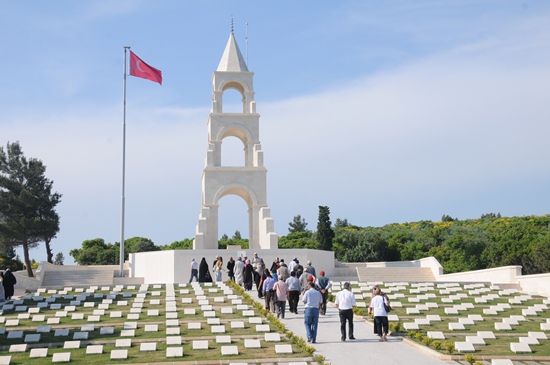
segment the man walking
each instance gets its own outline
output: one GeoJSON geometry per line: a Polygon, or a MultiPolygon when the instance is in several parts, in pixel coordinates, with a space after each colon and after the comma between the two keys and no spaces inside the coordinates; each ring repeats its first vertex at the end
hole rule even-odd
{"type": "Polygon", "coordinates": [[[353,309],[356,305],[355,297],[349,288],[351,287],[349,282],[345,282],[343,286],[345,288],[336,294],[335,305],[339,310],[339,314],[341,325],[341,341],[346,341],[346,320],[349,324],[349,330],[348,332],[350,341],[355,339],[353,333],[354,329],[353,322],[353,309]]]}
{"type": "Polygon", "coordinates": [[[275,305],[273,301],[274,292],[273,289],[274,284],[276,283],[273,277],[269,275],[269,271],[266,269],[266,279],[264,280],[262,289],[263,291],[265,302],[265,308],[269,311],[275,311],[275,305]]]}
{"type": "Polygon", "coordinates": [[[288,299],[290,312],[297,314],[297,308],[300,294],[301,290],[301,286],[299,281],[296,277],[296,272],[291,270],[290,277],[286,281],[289,290],[289,294],[288,299]]]}
{"type": "Polygon", "coordinates": [[[329,290],[331,283],[332,282],[328,279],[330,278],[325,277],[325,273],[324,271],[320,271],[320,277],[318,278],[316,283],[322,295],[322,299],[323,299],[320,309],[320,314],[325,316],[326,312],[326,307],[328,298],[329,290]]]}
{"type": "Polygon", "coordinates": [[[189,281],[189,283],[191,283],[193,279],[194,277],[197,283],[198,282],[199,282],[198,274],[198,270],[199,266],[198,262],[196,262],[195,258],[192,258],[191,264],[190,267],[191,271],[191,275],[189,281]]]}
{"type": "Polygon", "coordinates": [[[311,343],[316,343],[317,329],[318,325],[319,313],[319,307],[322,302],[322,297],[320,292],[315,289],[315,283],[309,281],[308,285],[308,289],[305,293],[302,300],[305,305],[304,320],[306,331],[307,341],[311,343]]]}

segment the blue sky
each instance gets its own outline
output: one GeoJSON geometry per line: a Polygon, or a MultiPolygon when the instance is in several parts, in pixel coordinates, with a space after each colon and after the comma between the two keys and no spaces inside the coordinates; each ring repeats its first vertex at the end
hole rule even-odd
{"type": "MultiPolygon", "coordinates": [[[[0,68],[4,71],[0,86],[0,144],[19,140],[27,157],[42,158],[55,189],[64,196],[58,207],[62,227],[52,246],[71,263],[70,250],[81,247],[82,240],[100,237],[111,243],[119,240],[121,183],[123,46],[129,45],[138,56],[163,72],[164,84],[128,77],[127,127],[126,237],[141,236],[150,238],[158,245],[193,237],[201,205],[201,177],[207,144],[206,122],[211,105],[211,78],[225,48],[233,15],[235,37],[253,72],[261,139],[268,175],[268,201],[278,234],[285,235],[291,218],[300,213],[315,230],[319,205],[330,206],[332,222],[341,217],[359,226],[380,226],[388,223],[440,219],[444,213],[464,220],[494,211],[510,216],[549,214],[550,137],[550,3],[543,1],[399,1],[387,2],[353,1],[292,1],[266,2],[240,1],[54,1],[0,1],[0,68]],[[248,21],[248,53],[245,40],[245,25],[248,21]]],[[[245,237],[248,231],[246,205],[239,197],[227,196],[220,201],[220,232],[231,236],[237,228],[245,237]]],[[[235,138],[224,140],[223,164],[241,165],[242,148],[235,138]]],[[[37,261],[46,259],[42,245],[30,253],[37,261]]],[[[225,101],[237,100],[230,93],[225,101]]]]}

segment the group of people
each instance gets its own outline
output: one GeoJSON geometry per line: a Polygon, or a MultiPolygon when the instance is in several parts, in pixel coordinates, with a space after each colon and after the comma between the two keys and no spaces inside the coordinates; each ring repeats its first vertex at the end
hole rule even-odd
{"type": "Polygon", "coordinates": [[[4,272],[0,272],[0,302],[6,301],[11,299],[14,294],[14,287],[17,281],[14,275],[8,267],[4,272]]]}
{"type": "MultiPolygon", "coordinates": [[[[283,259],[276,258],[268,269],[263,260],[255,252],[253,258],[239,257],[235,260],[231,256],[226,266],[229,279],[234,281],[246,290],[252,290],[254,283],[260,299],[264,299],[266,309],[277,314],[277,318],[285,318],[287,300],[290,313],[298,314],[298,305],[301,297],[304,307],[304,321],[307,339],[311,343],[316,343],[319,316],[326,314],[327,303],[331,281],[321,270],[318,277],[312,263],[308,260],[304,268],[296,257],[287,265],[283,259]]],[[[356,305],[355,297],[351,290],[350,282],[345,282],[342,290],[335,294],[335,304],[339,312],[341,336],[341,341],[354,340],[353,309],[356,305]]],[[[379,341],[387,341],[388,327],[388,315],[389,299],[378,287],[374,285],[368,313],[374,317],[374,331],[379,337],[379,341]]],[[[204,256],[199,264],[193,257],[191,264],[191,271],[190,284],[194,278],[199,283],[222,281],[223,261],[222,256],[216,256],[213,265],[208,265],[204,256]]]]}

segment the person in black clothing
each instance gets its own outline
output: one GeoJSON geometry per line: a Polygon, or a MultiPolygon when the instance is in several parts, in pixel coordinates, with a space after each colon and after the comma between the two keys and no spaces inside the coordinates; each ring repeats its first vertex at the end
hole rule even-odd
{"type": "Polygon", "coordinates": [[[10,268],[7,268],[4,274],[4,278],[2,284],[4,288],[5,294],[5,299],[7,300],[11,299],[14,294],[14,286],[17,282],[16,278],[15,277],[11,271],[10,268]]]}
{"type": "Polygon", "coordinates": [[[229,280],[235,281],[235,280],[234,270],[235,262],[231,256],[227,264],[227,268],[228,272],[229,280]]]}
{"type": "Polygon", "coordinates": [[[200,263],[199,268],[199,283],[210,282],[212,282],[212,278],[210,274],[209,266],[206,261],[204,257],[203,257],[200,263]]]}

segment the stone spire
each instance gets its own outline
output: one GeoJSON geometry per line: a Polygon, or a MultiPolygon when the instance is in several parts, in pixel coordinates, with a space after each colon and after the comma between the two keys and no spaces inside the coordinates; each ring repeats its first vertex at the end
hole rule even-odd
{"type": "Polygon", "coordinates": [[[249,72],[245,61],[235,40],[233,32],[231,32],[225,49],[217,69],[217,71],[242,72],[249,72]]]}

